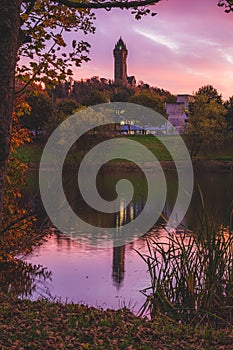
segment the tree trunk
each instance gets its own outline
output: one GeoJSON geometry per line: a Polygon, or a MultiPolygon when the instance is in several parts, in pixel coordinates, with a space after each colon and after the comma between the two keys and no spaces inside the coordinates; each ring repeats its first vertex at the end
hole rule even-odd
{"type": "Polygon", "coordinates": [[[10,139],[12,116],[14,105],[15,75],[15,70],[17,59],[17,53],[19,45],[20,12],[20,8],[21,0],[1,0],[0,3],[0,226],[1,226],[3,203],[5,184],[5,177],[9,153],[10,139]]]}

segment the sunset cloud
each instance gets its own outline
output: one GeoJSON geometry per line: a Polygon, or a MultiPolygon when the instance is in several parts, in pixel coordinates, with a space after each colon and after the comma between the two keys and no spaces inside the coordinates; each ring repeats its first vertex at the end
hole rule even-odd
{"type": "Polygon", "coordinates": [[[135,28],[135,33],[137,33],[142,36],[151,40],[156,43],[163,45],[168,48],[174,52],[175,52],[179,51],[179,47],[176,42],[172,41],[168,36],[164,35],[157,34],[146,30],[142,30],[135,28]]]}
{"type": "Polygon", "coordinates": [[[154,17],[148,16],[139,21],[135,20],[129,11],[114,10],[110,12],[102,11],[97,12],[96,31],[94,35],[83,36],[75,34],[78,38],[83,38],[91,43],[90,62],[83,64],[81,68],[75,69],[75,79],[86,78],[95,75],[113,79],[113,56],[112,51],[115,43],[121,35],[128,47],[128,74],[136,76],[137,81],[142,80],[152,85],[166,89],[174,93],[191,93],[206,84],[213,84],[226,99],[233,94],[233,42],[231,34],[233,29],[233,14],[226,14],[223,9],[217,6],[217,0],[162,0],[154,9],[158,14],[154,17]]]}

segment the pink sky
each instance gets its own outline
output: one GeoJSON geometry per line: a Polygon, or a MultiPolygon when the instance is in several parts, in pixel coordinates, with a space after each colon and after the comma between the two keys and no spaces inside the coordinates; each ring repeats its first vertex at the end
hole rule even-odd
{"type": "Polygon", "coordinates": [[[102,11],[97,11],[96,34],[83,36],[77,32],[77,39],[82,38],[91,43],[90,62],[83,64],[81,68],[75,68],[75,79],[87,78],[93,75],[113,79],[113,56],[112,51],[115,43],[121,35],[128,48],[128,75],[135,75],[137,81],[142,80],[154,86],[166,89],[173,93],[191,93],[197,90],[201,85],[212,84],[220,91],[225,99],[233,95],[233,41],[232,37],[233,27],[233,14],[226,14],[223,9],[217,6],[218,0],[162,0],[154,9],[158,14],[154,17],[147,16],[139,21],[135,20],[129,11],[115,10],[110,12],[102,11]]]}

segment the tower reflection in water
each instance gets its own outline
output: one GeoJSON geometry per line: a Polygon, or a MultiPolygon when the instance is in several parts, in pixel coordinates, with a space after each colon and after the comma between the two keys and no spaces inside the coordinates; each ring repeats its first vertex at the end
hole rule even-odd
{"type": "Polygon", "coordinates": [[[113,283],[119,290],[124,280],[125,268],[125,246],[121,246],[119,247],[114,247],[113,250],[112,270],[112,275],[113,283]]]}
{"type": "MultiPolygon", "coordinates": [[[[141,198],[136,201],[132,201],[128,206],[125,206],[125,202],[123,197],[120,204],[120,209],[118,213],[115,214],[116,216],[115,220],[116,224],[116,229],[126,224],[131,221],[140,214],[143,209],[144,205],[144,200],[145,199],[141,198]]],[[[112,271],[112,275],[113,283],[119,290],[123,282],[125,271],[125,245],[117,247],[113,247],[112,271]]]]}

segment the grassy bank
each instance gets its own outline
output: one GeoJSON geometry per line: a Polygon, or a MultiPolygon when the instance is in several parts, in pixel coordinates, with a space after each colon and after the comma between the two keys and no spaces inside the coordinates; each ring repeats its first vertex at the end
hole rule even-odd
{"type": "Polygon", "coordinates": [[[117,311],[109,310],[105,311],[80,305],[72,304],[68,304],[64,305],[58,302],[52,303],[44,300],[33,302],[25,300],[21,301],[0,295],[0,347],[2,350],[9,349],[73,349],[77,350],[90,349],[126,349],[130,350],[137,349],[144,350],[149,349],[170,350],[179,349],[192,350],[207,349],[205,350],[222,349],[228,350],[232,349],[233,335],[233,329],[228,329],[217,331],[210,329],[200,330],[187,327],[161,318],[153,322],[145,319],[134,316],[129,310],[125,309],[117,311]]]}
{"type": "MultiPolygon", "coordinates": [[[[156,137],[152,136],[139,135],[137,136],[128,136],[127,139],[140,142],[143,145],[148,149],[157,157],[159,161],[170,161],[171,157],[169,153],[164,146],[160,143],[156,137]]],[[[205,149],[199,155],[197,159],[201,160],[216,161],[220,161],[224,162],[229,161],[233,161],[232,145],[230,143],[221,146],[217,149],[213,148],[205,149]]],[[[24,162],[35,163],[39,163],[40,159],[44,146],[44,144],[35,142],[36,143],[27,144],[18,149],[18,154],[20,159],[24,162]]],[[[71,162],[75,160],[77,161],[81,159],[83,155],[83,151],[74,150],[69,153],[67,161],[71,162]]],[[[174,136],[166,137],[166,142],[171,142],[171,146],[174,141],[174,136]]],[[[132,148],[132,152],[134,151],[132,148]]]]}

